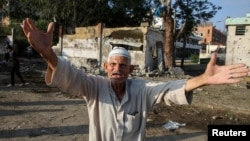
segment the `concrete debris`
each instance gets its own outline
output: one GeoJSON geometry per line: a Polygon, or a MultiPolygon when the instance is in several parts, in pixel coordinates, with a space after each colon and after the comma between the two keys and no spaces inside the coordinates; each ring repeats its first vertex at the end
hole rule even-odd
{"type": "Polygon", "coordinates": [[[187,124],[183,123],[174,122],[170,120],[170,121],[163,125],[163,128],[169,130],[175,130],[181,128],[179,127],[187,126],[185,125],[187,124]]]}

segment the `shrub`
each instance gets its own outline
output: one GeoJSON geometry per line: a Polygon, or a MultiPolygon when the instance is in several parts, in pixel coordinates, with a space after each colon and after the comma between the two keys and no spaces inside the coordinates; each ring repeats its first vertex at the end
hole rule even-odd
{"type": "Polygon", "coordinates": [[[199,61],[199,55],[192,54],[190,58],[191,58],[191,62],[194,63],[198,63],[199,61]]]}

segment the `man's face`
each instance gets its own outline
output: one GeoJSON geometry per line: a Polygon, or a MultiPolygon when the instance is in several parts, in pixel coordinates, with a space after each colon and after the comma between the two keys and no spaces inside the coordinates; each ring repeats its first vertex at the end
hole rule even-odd
{"type": "Polygon", "coordinates": [[[9,52],[13,51],[9,48],[7,48],[7,51],[9,52]]]}
{"type": "Polygon", "coordinates": [[[107,74],[110,79],[113,85],[114,84],[118,84],[125,83],[129,75],[132,71],[132,67],[130,65],[130,61],[127,57],[121,56],[111,56],[108,61],[104,63],[104,68],[107,73],[107,74]]]}

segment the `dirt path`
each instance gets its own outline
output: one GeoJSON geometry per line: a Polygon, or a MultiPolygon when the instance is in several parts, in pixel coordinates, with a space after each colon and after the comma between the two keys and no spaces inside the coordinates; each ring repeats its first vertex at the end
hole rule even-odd
{"type": "MultiPolygon", "coordinates": [[[[5,140],[14,141],[27,140],[42,141],[46,140],[51,141],[87,141],[88,137],[88,119],[85,102],[82,100],[65,98],[60,92],[39,93],[35,92],[28,92],[31,91],[27,88],[18,88],[18,90],[13,90],[9,91],[5,90],[1,90],[0,99],[0,112],[1,110],[0,117],[1,121],[0,128],[0,140],[7,141],[5,140]]],[[[177,131],[173,132],[165,130],[161,127],[163,123],[157,123],[152,119],[149,123],[146,131],[147,135],[147,140],[179,140],[183,138],[183,141],[191,140],[205,138],[206,133],[198,129],[189,129],[185,127],[177,131]]]]}
{"type": "MultiPolygon", "coordinates": [[[[84,100],[65,97],[57,88],[47,87],[44,83],[44,72],[46,65],[40,59],[28,61],[22,67],[24,77],[30,84],[22,87],[18,86],[12,87],[5,87],[9,82],[9,73],[1,65],[0,82],[0,141],[18,141],[22,140],[47,141],[88,141],[88,117],[84,100]]],[[[146,132],[146,139],[150,141],[207,141],[207,124],[250,124],[250,112],[249,108],[250,104],[250,90],[245,88],[244,81],[242,84],[236,85],[224,85],[216,87],[212,87],[208,86],[194,91],[194,98],[193,105],[187,106],[180,106],[174,105],[170,107],[163,105],[159,105],[157,109],[151,111],[149,114],[146,132]],[[187,125],[175,131],[164,130],[162,126],[170,120],[181,123],[185,123],[187,125]]]]}

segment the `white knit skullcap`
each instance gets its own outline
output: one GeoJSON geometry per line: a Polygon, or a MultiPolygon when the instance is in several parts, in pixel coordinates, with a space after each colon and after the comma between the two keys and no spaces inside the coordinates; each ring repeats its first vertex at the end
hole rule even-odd
{"type": "Polygon", "coordinates": [[[131,56],[127,49],[126,49],[122,47],[114,47],[109,54],[108,57],[109,58],[112,56],[123,56],[128,58],[131,59],[131,56]]]}

